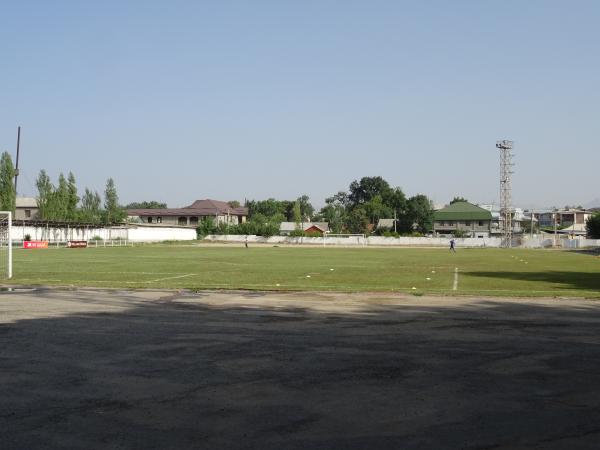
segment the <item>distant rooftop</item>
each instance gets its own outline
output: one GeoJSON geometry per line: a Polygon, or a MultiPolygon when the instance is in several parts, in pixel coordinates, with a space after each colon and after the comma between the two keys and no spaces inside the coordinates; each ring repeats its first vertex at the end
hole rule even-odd
{"type": "Polygon", "coordinates": [[[492,220],[492,215],[490,211],[467,202],[456,202],[446,207],[436,211],[434,213],[435,220],[439,221],[450,220],[492,220]]]}

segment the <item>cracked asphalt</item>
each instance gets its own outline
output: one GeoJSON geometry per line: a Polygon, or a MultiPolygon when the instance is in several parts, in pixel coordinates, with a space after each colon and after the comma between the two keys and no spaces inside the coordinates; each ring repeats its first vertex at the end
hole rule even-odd
{"type": "Polygon", "coordinates": [[[599,448],[600,436],[600,302],[581,299],[501,299],[425,297],[373,294],[135,291],[85,290],[41,290],[0,292],[0,449],[98,448],[103,449],[304,449],[519,448],[570,449],[599,448]]]}

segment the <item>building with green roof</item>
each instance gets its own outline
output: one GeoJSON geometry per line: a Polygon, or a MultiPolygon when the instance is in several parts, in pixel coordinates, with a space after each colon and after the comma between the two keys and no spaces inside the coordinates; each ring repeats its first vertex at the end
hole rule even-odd
{"type": "Polygon", "coordinates": [[[490,211],[467,202],[457,202],[434,212],[434,233],[439,236],[449,236],[461,235],[468,237],[475,237],[482,238],[489,237],[491,232],[492,215],[490,211]]]}

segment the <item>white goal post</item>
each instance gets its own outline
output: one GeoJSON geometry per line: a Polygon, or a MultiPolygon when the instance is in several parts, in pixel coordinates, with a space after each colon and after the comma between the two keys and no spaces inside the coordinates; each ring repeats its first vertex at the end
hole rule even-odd
{"type": "Polygon", "coordinates": [[[12,278],[12,213],[7,211],[0,211],[0,279],[8,279],[12,278]]]}
{"type": "Polygon", "coordinates": [[[367,246],[367,241],[365,234],[353,234],[337,233],[333,233],[325,232],[323,236],[323,246],[326,246],[328,241],[333,245],[339,244],[340,245],[354,245],[367,246]],[[336,239],[335,242],[331,240],[336,239]]]}

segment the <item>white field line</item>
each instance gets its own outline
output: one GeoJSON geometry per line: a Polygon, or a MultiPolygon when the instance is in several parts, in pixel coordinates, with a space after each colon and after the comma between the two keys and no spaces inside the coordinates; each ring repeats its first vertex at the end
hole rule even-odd
{"type": "Polygon", "coordinates": [[[144,282],[146,283],[150,283],[162,281],[171,279],[175,279],[187,277],[197,275],[193,273],[189,273],[191,274],[177,275],[178,276],[165,277],[147,281],[144,282]]]}
{"type": "Polygon", "coordinates": [[[455,291],[458,289],[458,267],[455,267],[454,275],[453,286],[452,290],[455,291]]]}

